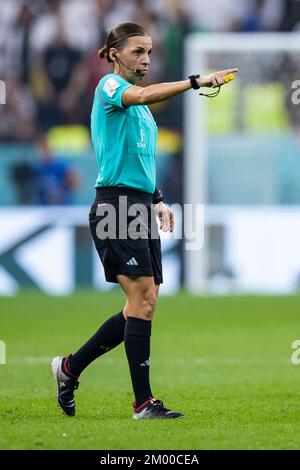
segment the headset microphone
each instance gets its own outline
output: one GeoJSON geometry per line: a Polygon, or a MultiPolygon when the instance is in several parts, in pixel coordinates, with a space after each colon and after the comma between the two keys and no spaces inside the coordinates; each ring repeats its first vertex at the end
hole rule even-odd
{"type": "Polygon", "coordinates": [[[138,74],[141,74],[142,72],[142,70],[138,69],[133,69],[125,65],[120,59],[115,56],[117,55],[112,56],[118,61],[116,62],[120,62],[123,66],[129,70],[134,72],[138,74]]]}

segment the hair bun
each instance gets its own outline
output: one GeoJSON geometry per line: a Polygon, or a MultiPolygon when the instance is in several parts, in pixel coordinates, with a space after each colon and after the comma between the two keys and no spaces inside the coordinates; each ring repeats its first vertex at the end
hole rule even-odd
{"type": "Polygon", "coordinates": [[[107,58],[108,56],[108,54],[107,45],[104,46],[98,50],[98,54],[99,58],[104,59],[102,58],[107,58]]]}

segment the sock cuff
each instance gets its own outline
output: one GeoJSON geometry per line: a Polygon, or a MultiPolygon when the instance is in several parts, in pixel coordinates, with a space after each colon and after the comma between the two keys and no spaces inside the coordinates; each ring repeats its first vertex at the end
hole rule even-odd
{"type": "Polygon", "coordinates": [[[72,356],[72,355],[70,352],[62,361],[62,369],[65,374],[69,377],[74,379],[78,379],[78,375],[74,375],[73,372],[72,374],[68,368],[69,367],[68,362],[69,360],[69,363],[72,356]]]}
{"type": "Polygon", "coordinates": [[[125,327],[125,336],[145,336],[147,337],[151,336],[151,332],[152,322],[150,321],[145,320],[133,317],[127,317],[127,319],[125,327]]]}

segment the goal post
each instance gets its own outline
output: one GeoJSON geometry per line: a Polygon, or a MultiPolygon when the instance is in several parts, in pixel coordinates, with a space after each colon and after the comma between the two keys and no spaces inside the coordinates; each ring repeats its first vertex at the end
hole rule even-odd
{"type": "Polygon", "coordinates": [[[184,94],[184,204],[203,204],[205,208],[205,238],[203,250],[184,251],[184,285],[190,293],[210,292],[211,284],[208,277],[210,254],[207,240],[209,219],[216,220],[216,214],[230,212],[232,218],[232,209],[239,207],[241,212],[250,208],[261,208],[268,204],[279,207],[280,201],[275,190],[275,175],[264,177],[268,188],[259,196],[255,183],[255,169],[247,175],[247,165],[251,167],[251,155],[246,149],[253,144],[253,157],[259,177],[260,165],[255,149],[261,149],[261,163],[268,176],[268,168],[275,164],[272,158],[272,150],[280,137],[293,130],[293,109],[276,113],[276,107],[283,107],[282,102],[288,99],[293,79],[300,78],[300,69],[296,57],[300,51],[300,33],[267,33],[243,34],[239,33],[217,34],[192,33],[185,40],[185,76],[198,73],[205,74],[215,70],[239,67],[237,79],[221,88],[220,94],[216,98],[210,99],[198,95],[198,91],[192,90],[184,94]],[[229,183],[232,175],[222,179],[222,168],[226,168],[226,162],[221,160],[220,149],[224,150],[228,162],[234,168],[234,158],[241,173],[240,187],[229,197],[224,191],[228,180],[229,193],[234,185],[229,183]],[[222,117],[226,122],[226,106],[231,109],[230,126],[224,121],[224,128],[213,129],[214,123],[208,123],[210,113],[213,108],[222,128],[222,117]],[[218,195],[211,195],[211,181],[217,185],[218,180],[222,181],[220,192],[224,189],[223,197],[213,188],[218,195]],[[288,56],[293,64],[291,76],[281,66],[288,56]],[[210,155],[220,163],[220,173],[212,173],[210,155]],[[243,164],[240,148],[245,149],[245,169],[241,168],[243,164]],[[229,93],[234,103],[231,108],[225,101],[229,93]],[[260,96],[265,105],[260,118],[260,96]],[[224,105],[219,112],[215,109],[223,99],[224,105]],[[281,88],[276,88],[277,78],[281,88]],[[257,112],[249,112],[252,106],[257,112]]]}

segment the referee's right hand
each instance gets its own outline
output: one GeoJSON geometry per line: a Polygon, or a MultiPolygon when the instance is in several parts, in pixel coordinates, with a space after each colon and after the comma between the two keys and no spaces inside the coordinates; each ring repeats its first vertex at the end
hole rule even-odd
{"type": "Polygon", "coordinates": [[[227,82],[224,82],[224,77],[232,73],[234,73],[238,72],[238,68],[231,68],[233,69],[229,69],[215,72],[205,76],[200,76],[197,80],[196,78],[197,84],[201,87],[213,87],[213,88],[221,86],[225,84],[227,82]]]}
{"type": "Polygon", "coordinates": [[[158,216],[160,223],[160,230],[162,230],[165,232],[169,231],[172,233],[174,230],[175,219],[173,211],[163,202],[154,205],[156,215],[158,216]]]}

